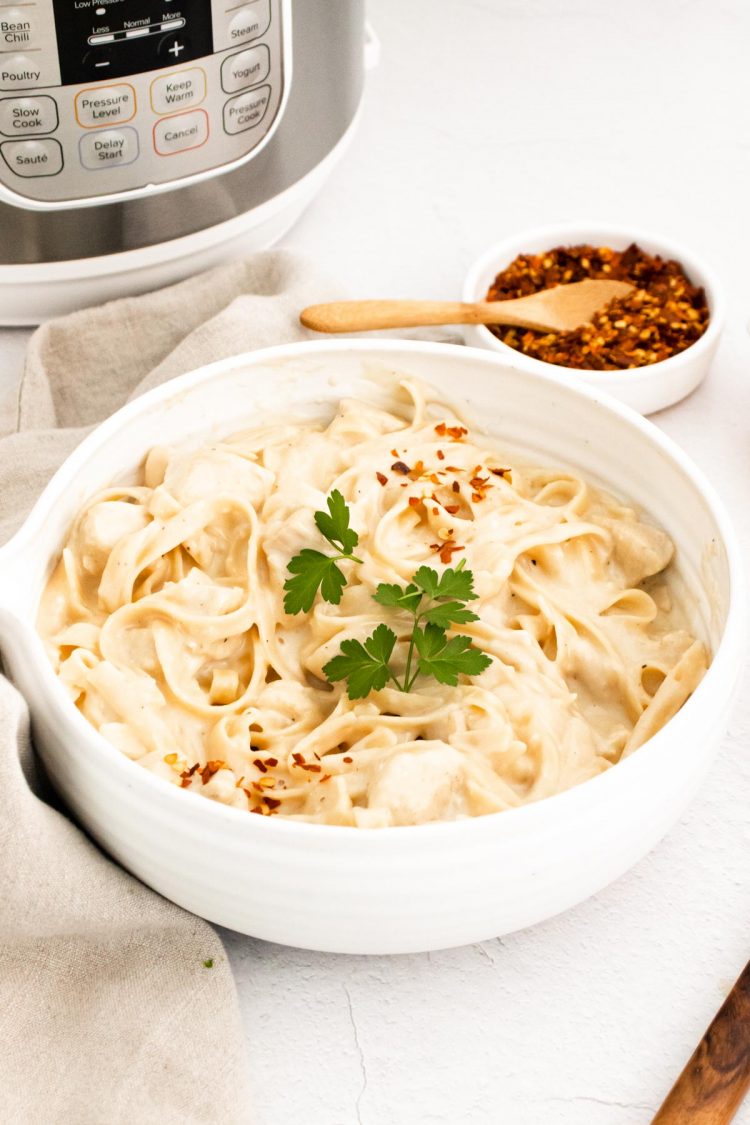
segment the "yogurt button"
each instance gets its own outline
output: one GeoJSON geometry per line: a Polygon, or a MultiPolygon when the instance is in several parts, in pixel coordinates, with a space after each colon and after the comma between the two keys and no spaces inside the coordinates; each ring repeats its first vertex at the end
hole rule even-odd
{"type": "Polygon", "coordinates": [[[236,12],[233,16],[228,26],[228,40],[229,46],[239,45],[263,35],[270,25],[270,0],[255,0],[236,12]]]}
{"type": "Polygon", "coordinates": [[[133,163],[139,155],[138,133],[133,127],[126,127],[121,129],[104,130],[86,134],[79,140],[79,149],[81,164],[86,168],[92,170],[122,166],[133,163]]]}
{"type": "Polygon", "coordinates": [[[36,21],[28,12],[28,8],[0,8],[0,51],[8,51],[28,49],[37,45],[37,32],[36,21]]]}
{"type": "Polygon", "coordinates": [[[40,66],[31,57],[20,54],[14,54],[6,58],[0,57],[0,89],[10,90],[15,89],[25,89],[39,86],[42,73],[40,66]]]}
{"type": "Polygon", "coordinates": [[[6,136],[20,137],[54,132],[58,125],[57,107],[53,98],[44,95],[36,97],[6,98],[0,100],[0,132],[6,136]]]}
{"type": "Polygon", "coordinates": [[[230,99],[225,104],[223,113],[224,129],[229,134],[235,134],[243,132],[260,124],[267,110],[271,94],[271,87],[267,85],[230,99]]]}
{"type": "Polygon", "coordinates": [[[245,50],[226,58],[222,64],[221,71],[221,81],[223,90],[227,93],[232,93],[255,85],[266,80],[270,70],[270,53],[268,47],[262,44],[245,50]]]}
{"type": "Polygon", "coordinates": [[[162,156],[175,154],[201,146],[207,141],[209,133],[208,116],[204,110],[196,110],[192,112],[177,115],[157,121],[153,130],[153,140],[155,152],[162,156]]]}
{"type": "Polygon", "coordinates": [[[59,173],[63,166],[63,154],[59,142],[53,139],[9,141],[0,144],[0,153],[8,166],[16,175],[26,178],[53,176],[59,173]]]}

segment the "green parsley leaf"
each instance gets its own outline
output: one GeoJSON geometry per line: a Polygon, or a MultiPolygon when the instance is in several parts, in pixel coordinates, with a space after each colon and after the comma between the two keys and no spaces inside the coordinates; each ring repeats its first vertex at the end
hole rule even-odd
{"type": "Polygon", "coordinates": [[[464,559],[458,567],[446,569],[440,578],[435,570],[425,566],[419,567],[412,580],[415,585],[433,599],[442,598],[449,598],[461,601],[472,601],[476,596],[473,586],[473,576],[471,571],[463,569],[464,559]]]}
{"type": "Polygon", "coordinates": [[[339,604],[346,581],[344,576],[334,560],[318,551],[306,548],[289,561],[288,568],[293,577],[287,580],[284,585],[286,593],[284,600],[284,609],[287,614],[295,614],[302,611],[307,612],[311,609],[319,587],[324,600],[333,604],[339,604]]]}
{"type": "Polygon", "coordinates": [[[416,648],[419,655],[419,673],[425,675],[430,675],[441,683],[456,687],[459,674],[471,676],[477,675],[486,669],[491,663],[491,658],[471,646],[471,638],[462,635],[458,635],[448,639],[445,630],[434,624],[428,623],[424,629],[416,627],[413,635],[416,648]]]}
{"type": "Polygon", "coordinates": [[[333,490],[327,500],[328,513],[321,511],[317,511],[314,516],[315,522],[318,529],[331,545],[340,549],[343,554],[350,554],[359,541],[359,535],[349,527],[350,513],[344,497],[338,490],[333,490]]]}
{"type": "Polygon", "coordinates": [[[384,584],[379,584],[373,597],[375,601],[382,605],[415,613],[422,599],[422,592],[413,584],[408,585],[405,589],[395,584],[384,584]]]}
{"type": "Polygon", "coordinates": [[[422,620],[445,629],[452,624],[462,624],[478,620],[478,615],[464,607],[462,603],[458,601],[440,602],[420,615],[422,620]]]}
{"type": "Polygon", "coordinates": [[[374,631],[362,644],[359,640],[347,639],[341,643],[341,653],[327,663],[323,670],[330,682],[347,679],[347,692],[350,699],[358,699],[366,697],[371,691],[381,690],[385,685],[390,675],[388,663],[397,639],[396,634],[382,623],[374,631]]]}

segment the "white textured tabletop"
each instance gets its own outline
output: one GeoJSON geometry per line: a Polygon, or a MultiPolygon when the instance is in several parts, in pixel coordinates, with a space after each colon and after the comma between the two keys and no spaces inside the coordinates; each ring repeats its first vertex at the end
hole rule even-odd
{"type": "MultiPolygon", "coordinates": [[[[371,0],[370,17],[382,41],[381,67],[371,75],[361,131],[325,190],[285,242],[320,259],[346,290],[361,295],[456,297],[467,265],[485,245],[523,227],[581,218],[644,226],[684,242],[713,264],[728,294],[728,323],[711,377],[690,399],[653,419],[687,450],[720,491],[750,552],[750,238],[748,222],[750,71],[747,66],[750,6],[742,0],[632,0],[627,4],[582,0],[567,6],[555,0],[371,0]]],[[[750,954],[750,694],[747,679],[715,766],[689,811],[656,850],[620,881],[577,909],[534,929],[472,947],[420,956],[351,958],[306,953],[225,934],[245,1017],[257,1125],[632,1125],[648,1121],[750,954]]],[[[0,330],[0,394],[12,394],[27,333],[0,330]]],[[[750,1124],[750,1103],[735,1120],[750,1124]]]]}

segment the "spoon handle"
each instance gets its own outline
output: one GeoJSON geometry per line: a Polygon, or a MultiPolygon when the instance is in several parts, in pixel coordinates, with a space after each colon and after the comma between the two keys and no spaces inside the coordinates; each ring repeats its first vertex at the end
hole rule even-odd
{"type": "Polygon", "coordinates": [[[750,966],[749,962],[701,1040],[654,1119],[651,1125],[721,1125],[725,1125],[732,1120],[750,1086],[750,966]]]}
{"type": "MultiPolygon", "coordinates": [[[[414,327],[429,325],[498,323],[519,324],[523,318],[514,316],[510,310],[499,310],[500,302],[479,303],[409,300],[363,300],[359,301],[342,301],[311,306],[304,309],[300,315],[301,324],[318,332],[335,333],[414,327]]],[[[516,302],[501,302],[510,306],[516,302]]]]}

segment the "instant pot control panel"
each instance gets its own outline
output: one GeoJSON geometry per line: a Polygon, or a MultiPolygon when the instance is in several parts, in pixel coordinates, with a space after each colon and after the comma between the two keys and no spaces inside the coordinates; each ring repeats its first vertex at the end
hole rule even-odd
{"type": "Polygon", "coordinates": [[[290,78],[290,0],[16,0],[0,0],[0,198],[28,207],[48,209],[134,197],[215,174],[246,161],[269,139],[282,114],[290,78]]]}

